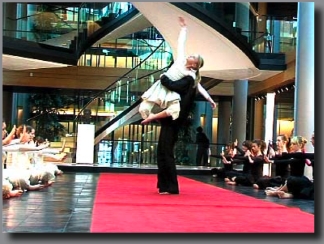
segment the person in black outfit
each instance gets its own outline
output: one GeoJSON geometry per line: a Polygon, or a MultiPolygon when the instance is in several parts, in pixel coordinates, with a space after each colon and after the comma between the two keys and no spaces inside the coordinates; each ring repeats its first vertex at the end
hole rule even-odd
{"type": "Polygon", "coordinates": [[[250,168],[249,168],[248,172],[244,173],[243,174],[236,177],[228,178],[225,180],[227,184],[231,185],[235,185],[252,186],[261,176],[262,178],[264,160],[264,156],[262,152],[264,151],[264,142],[261,140],[257,139],[252,141],[252,148],[250,153],[250,151],[246,151],[245,156],[250,164],[250,168]]]}
{"type": "Polygon", "coordinates": [[[200,126],[196,128],[197,133],[196,136],[196,143],[198,147],[196,157],[196,165],[199,166],[207,166],[208,164],[209,149],[210,143],[208,138],[204,132],[203,133],[203,128],[200,126]],[[201,165],[201,161],[203,160],[203,162],[201,165]]]}
{"type": "Polygon", "coordinates": [[[194,103],[194,101],[197,91],[194,80],[191,76],[186,76],[180,80],[174,81],[170,80],[167,76],[162,75],[161,80],[161,84],[165,86],[168,89],[179,93],[181,98],[180,105],[180,112],[179,116],[176,120],[172,120],[172,117],[168,117],[160,119],[161,128],[158,142],[157,151],[157,164],[158,168],[157,179],[157,187],[160,194],[179,194],[179,187],[177,177],[176,167],[175,163],[174,150],[175,144],[178,138],[178,134],[180,129],[185,123],[188,119],[189,113],[194,103]]]}
{"type": "Polygon", "coordinates": [[[232,178],[239,175],[243,175],[241,174],[243,173],[233,168],[233,165],[240,164],[244,164],[247,159],[248,158],[241,157],[240,159],[236,158],[241,156],[235,153],[234,144],[235,143],[228,143],[225,148],[225,153],[223,150],[220,155],[211,155],[211,157],[219,158],[222,160],[223,166],[224,167],[220,167],[212,168],[211,170],[212,176],[215,177],[225,180],[225,178],[232,178]]]}

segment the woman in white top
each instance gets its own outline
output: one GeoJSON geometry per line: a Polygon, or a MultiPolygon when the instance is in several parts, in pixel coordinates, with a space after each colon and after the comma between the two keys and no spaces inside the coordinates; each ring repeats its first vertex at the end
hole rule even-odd
{"type": "MultiPolygon", "coordinates": [[[[142,124],[146,124],[155,119],[160,119],[165,117],[172,116],[173,121],[178,118],[180,110],[180,96],[177,92],[171,91],[166,88],[162,85],[160,80],[157,80],[142,96],[143,100],[139,107],[139,111],[143,119],[142,124]],[[152,114],[151,111],[155,104],[159,105],[164,111],[156,118],[155,114],[152,114]]],[[[163,74],[167,76],[171,81],[176,81],[184,77],[189,75],[193,77],[199,92],[210,102],[213,109],[216,109],[216,104],[205,89],[200,85],[201,77],[199,71],[199,69],[203,66],[204,62],[203,58],[199,55],[192,55],[185,58],[185,45],[187,28],[184,19],[179,16],[179,20],[181,28],[180,33],[178,39],[178,47],[177,58],[173,65],[163,74]]]]}

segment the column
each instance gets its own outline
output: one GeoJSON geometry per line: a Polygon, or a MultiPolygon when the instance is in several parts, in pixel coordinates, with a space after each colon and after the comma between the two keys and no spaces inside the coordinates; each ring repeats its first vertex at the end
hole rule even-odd
{"type": "Polygon", "coordinates": [[[17,19],[17,3],[5,2],[3,4],[3,31],[4,29],[3,35],[6,36],[12,37],[16,37],[17,22],[16,17],[17,19]]]}
{"type": "MultiPolygon", "coordinates": [[[[217,137],[217,143],[222,144],[226,144],[230,142],[230,119],[232,108],[232,98],[230,97],[223,97],[219,99],[218,108],[218,116],[217,137]]],[[[218,146],[217,150],[218,155],[221,151],[221,147],[223,146],[218,146]]]]}
{"type": "Polygon", "coordinates": [[[236,139],[238,139],[239,144],[246,140],[247,112],[247,106],[248,84],[248,80],[235,80],[234,83],[234,90],[232,118],[232,142],[236,139]]]}
{"type": "Polygon", "coordinates": [[[2,112],[3,118],[7,124],[14,124],[16,123],[12,121],[12,107],[13,97],[13,93],[8,91],[2,91],[2,112]]]}
{"type": "MultiPolygon", "coordinates": [[[[314,56],[314,19],[315,13],[314,6],[314,2],[298,2],[297,29],[296,61],[295,90],[295,99],[294,104],[295,108],[294,117],[295,124],[294,131],[294,135],[298,135],[306,137],[310,141],[310,137],[314,130],[314,96],[315,92],[314,87],[314,69],[315,65],[314,56]]],[[[312,167],[305,167],[305,176],[312,178],[312,167]]],[[[306,144],[306,151],[310,152],[314,151],[310,142],[306,144]]]]}
{"type": "Polygon", "coordinates": [[[254,116],[253,120],[254,120],[253,138],[263,138],[264,136],[264,129],[263,131],[264,125],[263,127],[264,121],[264,115],[263,117],[264,109],[264,99],[260,99],[260,100],[255,101],[254,106],[254,116]]]}
{"type": "Polygon", "coordinates": [[[211,107],[209,102],[202,101],[198,101],[196,102],[195,103],[195,107],[194,116],[193,127],[194,131],[198,126],[201,126],[204,130],[205,134],[207,135],[210,140],[210,142],[212,142],[213,122],[213,111],[211,107]]]}
{"type": "MultiPolygon", "coordinates": [[[[274,118],[275,98],[275,93],[267,93],[266,98],[266,109],[265,128],[265,132],[264,141],[266,142],[267,146],[269,145],[269,141],[272,141],[273,139],[274,125],[274,118]]],[[[271,176],[271,164],[264,164],[263,173],[263,175],[266,175],[271,176]]]]}
{"type": "Polygon", "coordinates": [[[273,29],[271,35],[272,33],[272,53],[279,53],[280,51],[280,33],[281,21],[277,20],[274,20],[273,23],[273,29]]]}

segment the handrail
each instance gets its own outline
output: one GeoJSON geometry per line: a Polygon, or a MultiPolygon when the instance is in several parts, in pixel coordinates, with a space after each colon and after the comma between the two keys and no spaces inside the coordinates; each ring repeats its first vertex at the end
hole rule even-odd
{"type": "Polygon", "coordinates": [[[149,53],[151,54],[149,55],[138,64],[123,75],[121,76],[112,83],[109,85],[103,90],[99,92],[82,107],[79,112],[76,116],[74,120],[75,121],[79,118],[80,114],[84,111],[89,104],[90,104],[101,95],[105,92],[107,91],[120,80],[124,78],[130,73],[140,66],[142,64],[156,52],[162,45],[165,41],[162,41],[156,48],[153,52],[149,53]]]}

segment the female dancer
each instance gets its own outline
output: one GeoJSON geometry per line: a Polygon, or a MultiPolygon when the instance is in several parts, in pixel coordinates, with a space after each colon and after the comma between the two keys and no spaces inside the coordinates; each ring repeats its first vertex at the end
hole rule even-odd
{"type": "MultiPolygon", "coordinates": [[[[154,120],[163,118],[171,116],[173,120],[177,119],[179,117],[180,107],[180,96],[177,92],[171,91],[161,84],[161,80],[157,80],[142,96],[143,100],[139,107],[139,111],[143,119],[142,124],[146,124],[154,120]],[[158,115],[151,113],[151,111],[155,104],[159,105],[162,109],[166,109],[162,113],[158,113],[158,115]]],[[[181,29],[178,40],[178,52],[177,59],[174,63],[163,75],[167,76],[170,80],[175,81],[180,79],[186,76],[191,76],[195,81],[194,87],[198,86],[197,87],[198,91],[204,96],[206,100],[210,102],[213,109],[216,109],[216,104],[205,89],[200,85],[201,77],[199,71],[199,69],[203,66],[204,62],[203,58],[199,55],[192,55],[185,58],[185,53],[184,48],[186,37],[186,30],[187,32],[186,24],[183,18],[179,17],[181,29]]]]}

